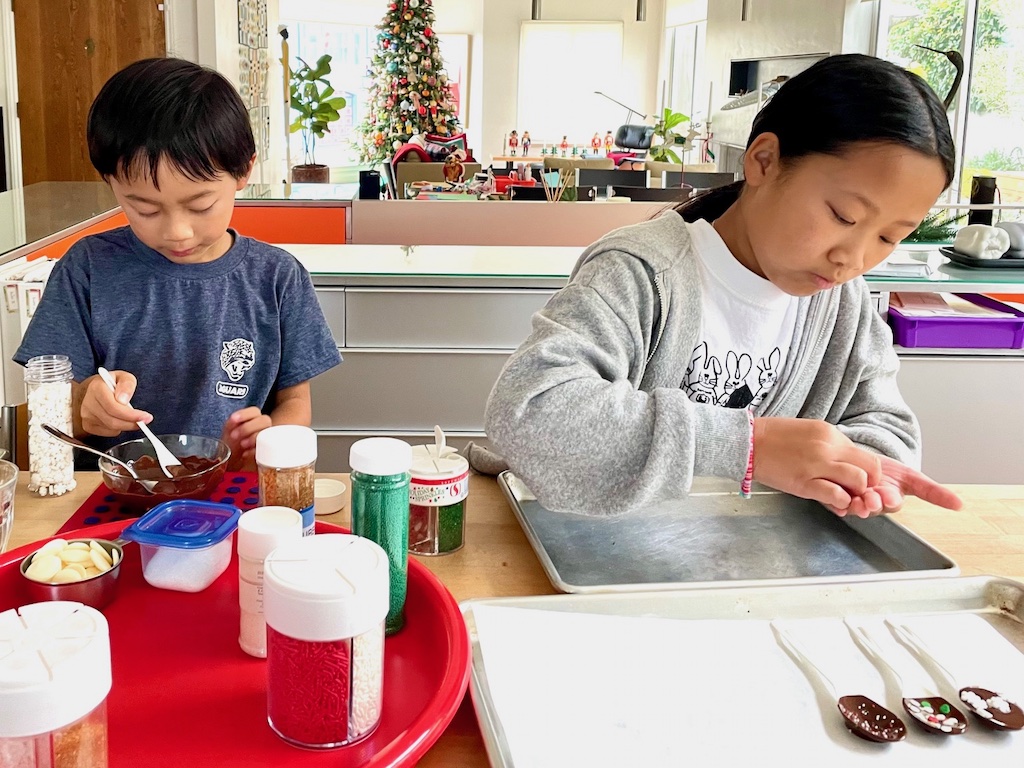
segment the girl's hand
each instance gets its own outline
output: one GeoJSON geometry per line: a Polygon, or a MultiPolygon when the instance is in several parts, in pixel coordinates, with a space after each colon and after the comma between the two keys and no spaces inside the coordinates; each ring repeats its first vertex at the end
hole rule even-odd
{"type": "Polygon", "coordinates": [[[962,506],[962,500],[953,492],[921,473],[891,458],[881,456],[882,479],[878,485],[868,488],[865,493],[852,499],[850,505],[845,508],[838,508],[828,505],[829,509],[840,517],[850,514],[863,518],[899,511],[906,496],[915,496],[934,505],[952,510],[959,510],[962,506]]]}
{"type": "Polygon", "coordinates": [[[856,445],[834,426],[822,421],[808,419],[768,417],[754,419],[754,455],[753,480],[787,493],[816,501],[833,509],[848,510],[856,497],[870,496],[869,491],[882,483],[881,457],[856,445]]]}
{"type": "Polygon", "coordinates": [[[252,406],[234,412],[229,416],[224,425],[221,439],[229,445],[232,454],[228,464],[228,471],[255,471],[255,455],[256,434],[272,425],[271,417],[262,413],[258,407],[252,406]]]}
{"type": "Polygon", "coordinates": [[[117,388],[112,392],[106,383],[96,374],[74,385],[73,390],[75,402],[74,413],[78,415],[79,423],[75,425],[77,435],[87,434],[108,437],[114,437],[125,431],[138,430],[137,422],[149,423],[153,417],[147,412],[132,408],[129,404],[137,385],[136,377],[128,372],[114,369],[111,373],[117,388]]]}

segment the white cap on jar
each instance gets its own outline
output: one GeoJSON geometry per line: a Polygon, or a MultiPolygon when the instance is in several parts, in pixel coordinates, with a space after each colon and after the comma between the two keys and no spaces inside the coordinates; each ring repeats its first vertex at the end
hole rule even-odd
{"type": "Polygon", "coordinates": [[[438,446],[431,444],[425,444],[412,447],[412,463],[411,472],[413,479],[420,478],[428,478],[434,480],[455,479],[469,472],[469,464],[467,459],[457,453],[457,449],[447,446],[441,447],[439,456],[438,446]]]}
{"type": "Polygon", "coordinates": [[[255,460],[260,466],[274,468],[289,468],[300,467],[315,462],[317,458],[317,437],[315,431],[308,427],[297,425],[281,425],[267,428],[256,435],[255,460]]]}
{"type": "Polygon", "coordinates": [[[353,471],[369,475],[386,476],[408,472],[412,463],[412,450],[409,444],[401,440],[386,437],[365,438],[352,444],[350,451],[350,465],[353,471]]]}
{"type": "Polygon", "coordinates": [[[239,557],[262,561],[277,547],[290,541],[298,540],[303,534],[303,523],[301,514],[292,508],[280,506],[263,506],[242,513],[238,521],[237,551],[239,557]]]}
{"type": "Polygon", "coordinates": [[[368,539],[348,534],[321,534],[282,545],[273,551],[264,561],[264,614],[267,626],[291,638],[311,642],[327,642],[357,636],[376,627],[384,620],[389,608],[389,568],[387,555],[381,547],[368,539]]]}
{"type": "Polygon", "coordinates": [[[110,691],[112,682],[108,623],[99,611],[76,602],[54,601],[26,605],[0,613],[0,716],[0,738],[20,738],[42,734],[70,725],[89,713],[104,701],[110,691]]]}

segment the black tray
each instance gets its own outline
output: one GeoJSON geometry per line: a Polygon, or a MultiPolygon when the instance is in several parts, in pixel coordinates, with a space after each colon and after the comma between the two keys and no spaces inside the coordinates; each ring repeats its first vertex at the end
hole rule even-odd
{"type": "Polygon", "coordinates": [[[969,268],[992,269],[1024,269],[1024,254],[1020,251],[1009,251],[1008,254],[1021,254],[1020,258],[1006,255],[999,259],[980,259],[964,254],[949,247],[940,247],[940,253],[958,265],[969,268]]]}

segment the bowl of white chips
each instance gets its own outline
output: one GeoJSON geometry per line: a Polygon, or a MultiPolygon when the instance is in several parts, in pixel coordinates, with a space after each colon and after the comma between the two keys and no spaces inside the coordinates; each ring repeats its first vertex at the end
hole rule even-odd
{"type": "Polygon", "coordinates": [[[21,561],[20,570],[28,594],[35,602],[54,600],[78,602],[100,610],[106,607],[116,596],[120,567],[123,557],[123,542],[103,539],[68,539],[57,538],[49,541],[21,561]]]}

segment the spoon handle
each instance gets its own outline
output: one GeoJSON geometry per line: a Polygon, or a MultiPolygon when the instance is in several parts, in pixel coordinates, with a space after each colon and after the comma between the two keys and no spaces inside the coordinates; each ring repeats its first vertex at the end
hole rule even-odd
{"type": "Polygon", "coordinates": [[[888,618],[884,622],[897,637],[902,642],[920,655],[928,659],[945,676],[952,687],[956,689],[956,678],[936,657],[921,638],[907,625],[888,618]]]}
{"type": "Polygon", "coordinates": [[[905,688],[902,678],[893,664],[885,658],[880,648],[864,627],[854,624],[847,618],[843,620],[856,643],[867,656],[874,662],[881,665],[889,671],[895,679],[901,691],[905,688]]]}
{"type": "Polygon", "coordinates": [[[132,477],[137,479],[137,476],[133,468],[128,464],[108,454],[101,451],[49,424],[43,424],[42,428],[53,437],[73,447],[93,454],[99,457],[104,458],[125,469],[132,477]]]}
{"type": "MultiPolygon", "coordinates": [[[[150,442],[155,450],[162,472],[169,478],[174,477],[167,467],[181,464],[180,460],[172,454],[168,448],[161,442],[144,422],[136,422],[139,429],[150,442]]],[[[98,375],[105,382],[112,392],[116,391],[116,383],[108,370],[101,366],[98,370],[98,375]]]]}
{"type": "Polygon", "coordinates": [[[831,680],[812,660],[806,651],[795,639],[792,635],[773,620],[770,625],[780,644],[801,663],[809,667],[815,672],[831,694],[833,699],[838,700],[839,696],[836,688],[831,680]]]}

